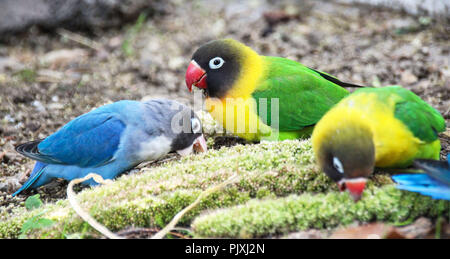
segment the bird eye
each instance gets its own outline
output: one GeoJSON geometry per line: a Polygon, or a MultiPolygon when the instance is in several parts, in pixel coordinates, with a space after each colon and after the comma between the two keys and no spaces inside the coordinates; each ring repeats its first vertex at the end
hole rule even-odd
{"type": "Polygon", "coordinates": [[[211,59],[209,63],[209,67],[212,69],[217,69],[221,67],[222,67],[225,62],[221,57],[216,57],[212,59],[211,59]]]}
{"type": "Polygon", "coordinates": [[[192,132],[195,133],[200,133],[201,131],[201,125],[200,121],[196,118],[192,118],[191,121],[192,132]]]}
{"type": "Polygon", "coordinates": [[[336,157],[333,157],[333,165],[336,170],[342,174],[344,173],[344,169],[342,164],[340,160],[336,157]]]}

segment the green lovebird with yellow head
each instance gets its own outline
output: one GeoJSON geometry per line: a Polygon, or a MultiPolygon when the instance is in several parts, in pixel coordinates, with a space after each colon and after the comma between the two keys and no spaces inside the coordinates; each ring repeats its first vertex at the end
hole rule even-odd
{"type": "Polygon", "coordinates": [[[445,130],[445,121],[440,113],[412,92],[399,86],[389,86],[380,88],[366,88],[358,90],[342,100],[325,114],[315,127],[312,137],[312,144],[316,160],[323,171],[333,180],[337,182],[341,191],[347,190],[356,201],[360,199],[368,179],[375,167],[386,168],[403,168],[411,165],[414,159],[439,159],[441,145],[437,134],[445,130]]]}
{"type": "Polygon", "coordinates": [[[314,126],[326,112],[349,93],[344,87],[361,87],[342,82],[330,75],[307,67],[295,61],[279,57],[262,56],[240,42],[230,39],[210,41],[196,50],[188,67],[185,79],[189,91],[195,86],[201,89],[206,97],[205,106],[215,120],[219,122],[228,131],[250,141],[257,141],[263,139],[274,140],[293,139],[310,135],[314,126]]]}

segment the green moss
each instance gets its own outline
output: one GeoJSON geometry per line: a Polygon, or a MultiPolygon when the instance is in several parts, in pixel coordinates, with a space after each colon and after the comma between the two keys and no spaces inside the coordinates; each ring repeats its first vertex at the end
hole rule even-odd
{"type": "MultiPolygon", "coordinates": [[[[338,194],[336,186],[315,166],[310,140],[271,142],[211,150],[206,153],[185,157],[142,169],[139,173],[121,176],[111,184],[83,190],[77,196],[80,206],[90,213],[95,219],[114,232],[130,226],[143,227],[164,227],[174,215],[194,201],[202,191],[223,182],[235,172],[239,173],[239,180],[225,188],[204,198],[200,204],[184,216],[178,225],[188,226],[194,221],[195,234],[202,236],[235,236],[244,237],[263,236],[311,227],[326,228],[358,220],[366,222],[376,218],[392,221],[399,221],[423,215],[435,215],[444,209],[448,209],[448,204],[436,206],[436,203],[414,194],[404,194],[391,187],[378,187],[391,182],[388,176],[379,174],[369,181],[368,191],[361,202],[354,204],[346,194],[338,194]],[[427,201],[413,206],[420,199],[427,201]],[[212,213],[198,217],[207,211],[212,213]]],[[[54,204],[44,204],[43,209],[47,212],[42,216],[56,222],[49,228],[34,230],[27,235],[31,238],[99,237],[99,234],[77,216],[71,208],[67,200],[62,200],[54,204]]],[[[18,237],[22,224],[35,214],[23,208],[18,208],[8,215],[1,215],[0,228],[0,238],[13,238],[18,237]]]]}
{"type": "Polygon", "coordinates": [[[36,74],[37,75],[35,71],[30,69],[23,69],[14,74],[16,76],[21,80],[28,83],[34,82],[36,78],[36,74]]]}
{"type": "Polygon", "coordinates": [[[309,194],[293,195],[287,197],[263,200],[253,199],[244,204],[225,209],[217,210],[197,217],[192,224],[194,232],[199,237],[229,237],[248,238],[259,237],[276,234],[281,234],[291,231],[305,230],[311,228],[323,229],[349,224],[355,221],[367,222],[376,220],[394,223],[425,215],[437,217],[443,213],[449,213],[450,203],[446,201],[438,201],[413,193],[399,191],[392,185],[388,185],[381,188],[373,188],[364,192],[364,198],[358,203],[353,202],[349,195],[335,192],[313,195],[309,194]]]}
{"type": "MultiPolygon", "coordinates": [[[[309,141],[287,141],[278,143],[266,143],[213,150],[203,154],[185,157],[178,160],[164,163],[156,167],[145,168],[136,174],[122,176],[112,184],[84,190],[77,197],[82,207],[87,210],[100,222],[113,230],[118,230],[127,226],[163,226],[179,211],[194,201],[198,195],[200,191],[222,182],[232,175],[235,170],[239,170],[241,176],[237,183],[226,189],[205,199],[200,206],[183,218],[181,224],[186,224],[202,210],[228,206],[245,202],[258,193],[258,197],[272,195],[286,195],[294,191],[317,190],[325,190],[329,188],[329,180],[305,161],[312,162],[312,154],[309,141]],[[266,188],[266,193],[258,192],[261,187],[266,188]],[[324,181],[314,179],[318,177],[324,181]],[[311,178],[315,180],[308,182],[311,178]]],[[[61,237],[61,233],[69,234],[81,231],[85,225],[74,213],[68,205],[68,201],[61,201],[56,204],[45,204],[44,209],[48,212],[43,216],[57,222],[50,230],[54,232],[47,237],[61,237]]],[[[23,221],[33,216],[21,209],[16,213],[12,213],[9,217],[0,223],[0,237],[16,237],[23,221]]],[[[88,231],[84,235],[96,234],[88,231]]],[[[39,236],[39,231],[33,236],[39,236]]]]}

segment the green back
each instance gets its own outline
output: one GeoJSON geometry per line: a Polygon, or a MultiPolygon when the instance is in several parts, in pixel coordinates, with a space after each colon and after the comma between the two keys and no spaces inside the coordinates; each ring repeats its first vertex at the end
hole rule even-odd
{"type": "Polygon", "coordinates": [[[335,104],[350,93],[348,91],[332,81],[344,84],[335,78],[329,75],[309,68],[297,62],[288,59],[277,57],[263,57],[269,65],[266,76],[252,95],[256,100],[259,112],[260,105],[258,100],[261,98],[267,98],[267,120],[261,116],[261,118],[267,125],[272,125],[271,117],[272,109],[271,111],[272,98],[279,98],[279,131],[297,131],[307,126],[316,124],[325,113],[335,104]]]}
{"type": "Polygon", "coordinates": [[[356,91],[354,94],[366,92],[376,92],[381,101],[385,101],[391,99],[395,100],[395,107],[394,116],[403,122],[416,137],[424,141],[429,142],[436,140],[439,132],[443,132],[445,129],[445,121],[441,114],[435,109],[411,91],[401,87],[402,86],[388,86],[380,88],[367,88],[356,91]]]}

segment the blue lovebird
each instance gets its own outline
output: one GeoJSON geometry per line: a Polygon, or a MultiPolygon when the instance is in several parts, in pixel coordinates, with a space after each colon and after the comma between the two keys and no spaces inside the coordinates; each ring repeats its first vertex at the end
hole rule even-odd
{"type": "Polygon", "coordinates": [[[414,161],[414,166],[423,170],[426,174],[414,174],[396,175],[392,177],[399,185],[396,185],[398,189],[421,193],[423,195],[431,196],[435,199],[441,199],[450,200],[450,153],[447,157],[447,161],[442,161],[423,159],[418,159],[414,161]]]}
{"type": "MultiPolygon", "coordinates": [[[[62,178],[68,180],[83,177],[92,172],[100,175],[105,179],[111,179],[143,162],[156,160],[171,152],[177,152],[182,155],[190,154],[194,149],[200,151],[206,151],[206,143],[202,133],[202,126],[200,120],[190,108],[174,101],[162,99],[156,99],[143,102],[125,100],[102,106],[76,118],[45,139],[25,143],[17,146],[16,151],[27,157],[37,161],[29,179],[12,195],[14,196],[27,189],[34,188],[47,184],[54,178],[62,178]]],[[[91,185],[96,184],[92,179],[84,183],[91,185]]]]}

